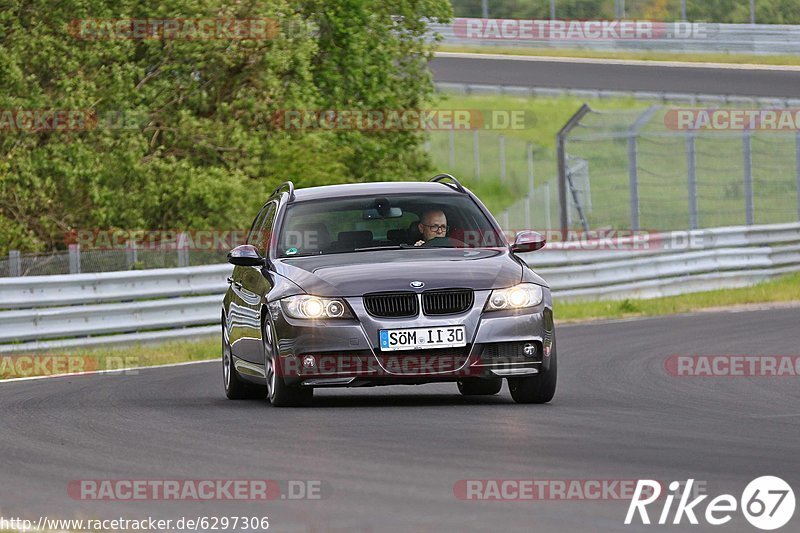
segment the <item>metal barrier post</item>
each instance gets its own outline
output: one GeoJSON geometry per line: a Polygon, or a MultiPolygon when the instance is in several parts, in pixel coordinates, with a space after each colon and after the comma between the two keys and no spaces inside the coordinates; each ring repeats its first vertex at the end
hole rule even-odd
{"type": "Polygon", "coordinates": [[[659,106],[651,106],[640,116],[637,119],[628,131],[628,156],[629,178],[630,212],[631,230],[636,231],[640,230],[640,222],[638,177],[637,144],[637,138],[641,130],[655,113],[659,108],[659,106]]]}
{"type": "Polygon", "coordinates": [[[686,139],[687,151],[688,192],[689,209],[690,229],[698,229],[697,189],[696,174],[696,155],[695,132],[690,130],[686,139]]]}
{"type": "Polygon", "coordinates": [[[528,176],[528,196],[532,197],[534,193],[534,177],[533,154],[533,143],[528,142],[526,147],[527,149],[528,176]]]}
{"type": "Polygon", "coordinates": [[[743,136],[744,173],[744,182],[746,225],[754,225],[753,189],[752,178],[752,162],[751,139],[751,131],[746,129],[743,136]]]}
{"type": "Polygon", "coordinates": [[[581,107],[562,128],[557,135],[557,152],[558,174],[559,201],[560,211],[560,224],[562,233],[565,235],[569,227],[569,218],[567,192],[566,137],[579,123],[582,118],[592,110],[588,104],[584,103],[581,107]]]}
{"type": "Polygon", "coordinates": [[[505,139],[504,135],[499,135],[499,148],[500,170],[500,178],[503,183],[506,181],[506,169],[505,146],[505,139]]]}
{"type": "Polygon", "coordinates": [[[532,199],[530,195],[524,198],[524,209],[525,229],[527,230],[531,229],[531,208],[530,204],[532,199]]]}
{"type": "Polygon", "coordinates": [[[550,196],[550,181],[544,183],[544,214],[546,229],[551,231],[552,227],[550,208],[551,197],[550,196]]]}
{"type": "Polygon", "coordinates": [[[183,232],[178,234],[177,244],[178,262],[178,267],[189,267],[189,257],[188,242],[187,235],[183,232]]]}
{"type": "Polygon", "coordinates": [[[800,221],[800,132],[797,132],[795,142],[796,140],[796,191],[797,199],[798,221],[800,221]]]}
{"type": "Polygon", "coordinates": [[[480,162],[479,139],[479,133],[476,128],[473,132],[473,145],[474,167],[474,178],[479,181],[480,178],[480,162]]]}
{"type": "Polygon", "coordinates": [[[133,239],[129,239],[127,243],[126,252],[126,268],[129,270],[133,269],[134,265],[138,261],[137,252],[136,241],[133,239]]]}
{"type": "Polygon", "coordinates": [[[637,145],[635,133],[630,132],[628,136],[628,162],[629,184],[629,204],[631,229],[635,231],[639,229],[639,224],[640,220],[639,213],[638,170],[637,153],[637,145]]]}
{"type": "Polygon", "coordinates": [[[534,196],[534,180],[533,157],[533,143],[528,142],[526,146],[528,169],[528,191],[525,204],[525,221],[526,229],[531,229],[531,208],[530,204],[534,196]]]}
{"type": "Polygon", "coordinates": [[[79,244],[75,243],[69,245],[69,268],[70,274],[77,274],[81,273],[80,262],[80,248],[79,244]]]}
{"type": "Polygon", "coordinates": [[[19,250],[9,250],[9,277],[16,277],[21,276],[21,258],[19,250]]]}
{"type": "Polygon", "coordinates": [[[453,129],[448,130],[449,157],[449,165],[452,170],[455,166],[455,133],[453,129]]]}

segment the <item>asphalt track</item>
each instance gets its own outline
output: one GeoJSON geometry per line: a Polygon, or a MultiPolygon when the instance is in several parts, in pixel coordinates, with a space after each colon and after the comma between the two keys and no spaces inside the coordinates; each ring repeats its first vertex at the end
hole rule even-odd
{"type": "MultiPolygon", "coordinates": [[[[627,501],[463,501],[454,497],[454,483],[464,479],[612,480],[616,479],[703,480],[711,496],[728,492],[738,497],[748,481],[763,475],[778,475],[800,490],[800,377],[745,378],[675,378],[664,372],[663,360],[671,354],[798,354],[800,309],[716,313],[558,327],[561,382],[554,402],[544,406],[514,405],[505,387],[499,396],[467,400],[451,385],[318,391],[313,408],[275,409],[261,401],[227,401],[222,390],[219,363],[141,370],[137,375],[93,375],[0,384],[0,452],[0,516],[178,518],[182,516],[267,515],[273,531],[526,531],[567,533],[601,531],[706,531],[712,528],[623,526],[627,501]],[[257,503],[221,501],[79,501],[67,496],[68,481],[83,479],[230,479],[321,480],[324,499],[257,503]]],[[[731,522],[713,531],[755,531],[738,512],[731,522]]],[[[799,510],[782,531],[800,531],[799,510]]]]}
{"type": "Polygon", "coordinates": [[[749,69],[734,65],[691,65],[671,63],[664,64],[638,61],[611,61],[588,59],[511,57],[499,55],[461,54],[437,54],[430,64],[436,82],[443,82],[532,87],[703,94],[792,98],[800,98],[800,69],[775,67],[749,69]]]}

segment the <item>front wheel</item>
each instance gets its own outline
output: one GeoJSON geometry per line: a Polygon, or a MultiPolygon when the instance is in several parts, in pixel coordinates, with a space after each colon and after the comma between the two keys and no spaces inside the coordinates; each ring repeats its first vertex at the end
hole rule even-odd
{"type": "Polygon", "coordinates": [[[234,364],[230,344],[227,335],[226,327],[223,319],[222,350],[222,359],[223,381],[226,397],[232,400],[263,398],[263,388],[253,384],[245,382],[240,378],[234,364]]]}
{"type": "Polygon", "coordinates": [[[307,406],[311,405],[313,398],[313,387],[291,386],[287,385],[280,373],[280,367],[274,355],[267,359],[266,364],[267,396],[272,406],[279,407],[307,406]]]}
{"type": "Polygon", "coordinates": [[[461,380],[457,382],[458,389],[461,394],[465,396],[492,395],[499,393],[502,387],[502,378],[493,378],[489,379],[461,380]]]}
{"type": "Polygon", "coordinates": [[[547,371],[534,376],[526,377],[508,378],[508,387],[512,397],[516,403],[525,404],[542,404],[550,402],[554,396],[556,390],[557,376],[557,361],[555,351],[550,362],[550,367],[547,371]]]}

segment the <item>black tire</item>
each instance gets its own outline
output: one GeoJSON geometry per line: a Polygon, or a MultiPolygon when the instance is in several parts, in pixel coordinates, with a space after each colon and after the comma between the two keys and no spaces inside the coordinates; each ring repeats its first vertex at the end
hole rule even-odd
{"type": "Polygon", "coordinates": [[[223,384],[227,398],[233,400],[263,398],[265,394],[265,387],[260,387],[257,385],[245,382],[239,376],[233,363],[233,358],[229,341],[227,337],[227,331],[223,316],[222,333],[222,356],[223,384]]]}
{"type": "Polygon", "coordinates": [[[459,392],[465,396],[495,395],[500,392],[502,385],[502,378],[492,378],[488,379],[474,379],[459,381],[457,383],[459,392]]]}
{"type": "Polygon", "coordinates": [[[267,392],[267,397],[273,407],[290,407],[311,406],[313,399],[313,387],[291,386],[287,385],[279,372],[277,374],[274,370],[276,363],[273,355],[267,362],[266,368],[267,392]]]}
{"type": "Polygon", "coordinates": [[[549,370],[534,376],[528,377],[508,378],[508,387],[512,397],[516,403],[525,404],[542,404],[550,402],[555,395],[557,380],[557,361],[556,354],[553,352],[549,370]]]}

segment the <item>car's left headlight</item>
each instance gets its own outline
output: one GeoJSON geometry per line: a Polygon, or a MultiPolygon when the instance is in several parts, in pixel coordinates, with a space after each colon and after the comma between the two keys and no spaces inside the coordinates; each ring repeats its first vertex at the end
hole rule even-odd
{"type": "Polygon", "coordinates": [[[280,300],[283,311],[291,318],[300,319],[329,319],[354,318],[348,306],[343,300],[336,298],[325,298],[308,295],[295,295],[280,300]]]}
{"type": "Polygon", "coordinates": [[[484,308],[484,311],[493,311],[519,309],[537,306],[543,301],[543,291],[541,286],[530,283],[522,283],[510,288],[493,290],[484,308]]]}

